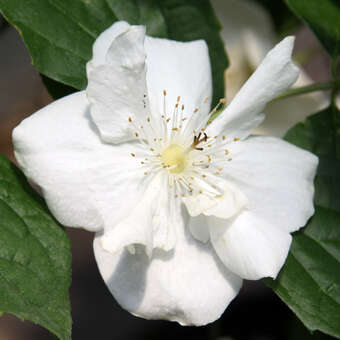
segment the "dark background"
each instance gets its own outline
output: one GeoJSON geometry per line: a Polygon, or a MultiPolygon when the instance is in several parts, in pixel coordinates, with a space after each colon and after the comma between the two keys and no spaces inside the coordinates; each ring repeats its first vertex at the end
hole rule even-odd
{"type": "MultiPolygon", "coordinates": [[[[317,333],[311,336],[280,299],[260,282],[246,282],[241,292],[227,309],[221,319],[213,324],[205,327],[183,327],[171,322],[161,321],[148,321],[132,316],[121,308],[108,291],[99,274],[93,254],[92,247],[93,235],[88,232],[67,228],[67,232],[71,240],[73,260],[72,267],[73,273],[70,293],[71,297],[73,324],[73,340],[83,340],[134,339],[138,340],[167,339],[192,339],[245,340],[332,339],[317,333]]],[[[24,118],[52,101],[41,81],[39,74],[31,65],[30,57],[17,32],[0,18],[0,153],[14,161],[11,137],[11,130],[24,118]]],[[[45,340],[54,338],[49,332],[39,326],[27,321],[23,322],[11,315],[0,316],[0,340],[45,340]]],[[[307,28],[296,28],[297,21],[289,13],[282,1],[258,0],[269,8],[274,17],[279,34],[293,30],[298,32],[297,46],[301,48],[305,46],[319,46],[307,28]]],[[[305,68],[311,77],[318,81],[326,80],[327,60],[318,47],[318,52],[308,63],[305,68]]]]}

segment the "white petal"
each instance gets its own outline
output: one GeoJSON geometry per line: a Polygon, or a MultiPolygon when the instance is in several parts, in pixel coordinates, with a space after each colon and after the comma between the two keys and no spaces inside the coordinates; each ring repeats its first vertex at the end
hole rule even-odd
{"type": "Polygon", "coordinates": [[[231,138],[237,137],[244,138],[248,136],[252,130],[262,122],[264,118],[263,111],[267,103],[291,86],[297,79],[299,72],[298,68],[292,63],[291,58],[294,42],[294,37],[287,37],[271,50],[258,68],[245,84],[230,104],[207,128],[207,135],[215,135],[224,134],[231,138]]]}
{"type": "Polygon", "coordinates": [[[110,143],[118,143],[130,140],[135,138],[132,124],[128,121],[129,117],[135,117],[141,120],[145,119],[148,114],[147,92],[146,85],[145,53],[144,48],[145,26],[130,26],[127,30],[115,38],[112,42],[106,56],[106,64],[101,65],[89,69],[88,76],[88,86],[86,92],[91,105],[91,115],[100,132],[103,141],[110,143]]]}
{"type": "MultiPolygon", "coordinates": [[[[111,26],[99,35],[96,40],[93,46],[93,53],[92,60],[88,62],[87,67],[88,68],[92,68],[106,63],[106,56],[109,49],[112,43],[116,37],[128,30],[130,26],[127,22],[123,21],[118,21],[111,26]]],[[[87,69],[88,73],[91,70],[87,69]]]]}
{"type": "MultiPolygon", "coordinates": [[[[230,182],[215,178],[214,181],[221,190],[223,190],[223,194],[219,194],[218,196],[213,195],[209,192],[207,192],[208,188],[205,191],[203,188],[202,193],[182,198],[182,200],[188,210],[189,214],[194,217],[200,215],[198,214],[203,214],[207,216],[214,216],[222,218],[229,218],[236,214],[245,206],[246,202],[246,198],[240,190],[230,182]]],[[[202,180],[202,188],[204,183],[202,180]]]]}
{"type": "Polygon", "coordinates": [[[161,172],[148,179],[144,186],[144,190],[139,201],[131,209],[128,215],[111,228],[107,229],[101,239],[101,245],[107,252],[116,253],[126,246],[135,245],[145,245],[147,254],[150,258],[154,248],[160,248],[165,250],[169,250],[173,248],[176,241],[176,237],[173,225],[181,216],[179,206],[171,205],[168,192],[167,176],[161,172]]]}
{"type": "Polygon", "coordinates": [[[54,215],[62,224],[73,227],[82,227],[92,231],[99,230],[114,223],[122,217],[129,213],[130,209],[139,198],[138,186],[144,177],[143,170],[138,170],[137,161],[130,153],[134,152],[138,154],[139,146],[135,144],[127,144],[117,147],[111,145],[103,144],[100,139],[96,128],[91,121],[88,109],[89,105],[84,92],[79,92],[54,102],[23,121],[13,132],[13,139],[16,157],[26,176],[41,187],[44,196],[50,209],[54,215]]]}
{"type": "Polygon", "coordinates": [[[208,47],[204,41],[181,42],[147,37],[145,41],[145,46],[147,54],[147,81],[149,93],[149,98],[152,112],[156,115],[163,114],[163,90],[167,91],[166,100],[166,110],[168,115],[172,115],[178,96],[181,97],[180,105],[184,104],[186,115],[191,115],[195,108],[199,108],[198,117],[200,113],[204,118],[209,112],[212,93],[212,79],[208,47]],[[205,104],[204,99],[208,97],[210,98],[205,104]]]}
{"type": "Polygon", "coordinates": [[[210,218],[209,221],[211,237],[211,241],[220,258],[227,267],[237,275],[245,279],[255,280],[265,277],[271,277],[275,278],[283,265],[288,254],[292,236],[287,232],[282,231],[265,221],[258,218],[251,212],[246,211],[230,220],[226,220],[215,218],[210,218]]]}
{"type": "Polygon", "coordinates": [[[126,250],[114,255],[106,251],[101,247],[100,234],[97,235],[93,245],[98,266],[103,278],[111,292],[122,307],[135,315],[149,319],[164,319],[178,322],[184,325],[204,325],[217,319],[237,294],[241,286],[241,279],[226,269],[224,265],[220,262],[210,244],[205,244],[196,241],[187,233],[183,232],[184,225],[175,225],[177,237],[176,249],[167,253],[161,250],[155,250],[150,261],[143,251],[137,247],[135,256],[126,250]]]}
{"type": "Polygon", "coordinates": [[[248,200],[247,207],[254,215],[270,224],[275,228],[291,232],[295,231],[305,225],[307,221],[314,213],[313,201],[314,189],[313,182],[318,162],[318,158],[312,154],[282,140],[270,137],[251,137],[242,142],[244,150],[235,155],[225,171],[225,178],[230,181],[241,190],[248,200]]]}
{"type": "Polygon", "coordinates": [[[210,237],[209,229],[208,225],[207,218],[206,216],[201,214],[195,217],[190,217],[188,222],[188,226],[191,233],[193,237],[197,240],[205,243],[209,241],[210,237]]]}

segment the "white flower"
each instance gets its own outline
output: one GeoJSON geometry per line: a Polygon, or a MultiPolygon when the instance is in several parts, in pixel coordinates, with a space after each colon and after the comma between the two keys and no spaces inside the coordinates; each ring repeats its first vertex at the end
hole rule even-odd
{"type": "Polygon", "coordinates": [[[276,277],[286,258],[291,241],[290,233],[302,227],[313,213],[313,180],[318,159],[313,155],[278,139],[267,137],[249,137],[250,131],[264,119],[262,111],[267,102],[289,87],[297,78],[298,70],[290,60],[294,38],[288,37],[273,49],[232,102],[218,118],[208,125],[212,87],[208,50],[204,40],[185,43],[145,37],[145,27],[119,22],[100,35],[93,48],[93,58],[87,65],[88,89],[57,101],[24,120],[13,132],[16,158],[28,177],[40,187],[51,211],[62,224],[96,231],[94,249],[99,269],[108,287],[119,303],[133,314],[147,318],[173,320],[186,325],[202,325],[216,320],[239,291],[243,279],[257,279],[268,276],[276,277]]]}
{"type": "MultiPolygon", "coordinates": [[[[225,44],[230,60],[230,67],[225,71],[226,97],[228,102],[232,100],[244,83],[261,62],[264,57],[275,44],[276,36],[273,23],[269,14],[257,3],[253,1],[243,0],[211,0],[217,16],[222,25],[221,36],[225,44]]],[[[298,122],[303,120],[309,115],[319,111],[328,105],[328,101],[323,94],[317,92],[284,99],[270,103],[264,108],[267,114],[266,119],[252,132],[256,134],[269,135],[283,137],[288,130],[298,122]]],[[[294,86],[299,87],[309,85],[313,83],[305,72],[301,71],[299,77],[294,86]]]]}

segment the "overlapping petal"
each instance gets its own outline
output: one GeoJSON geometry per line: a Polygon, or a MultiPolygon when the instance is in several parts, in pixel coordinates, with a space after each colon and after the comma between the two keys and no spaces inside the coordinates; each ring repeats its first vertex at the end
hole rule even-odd
{"type": "Polygon", "coordinates": [[[161,250],[155,250],[151,259],[146,256],[144,250],[137,247],[135,255],[125,250],[116,254],[112,254],[104,250],[101,245],[101,233],[97,234],[94,244],[94,250],[98,266],[104,280],[117,301],[126,309],[135,315],[150,319],[163,319],[176,321],[184,325],[204,325],[217,319],[237,294],[243,281],[227,269],[218,259],[210,243],[205,244],[195,241],[179,220],[174,226],[177,236],[176,248],[168,253],[161,250]]]}
{"type": "Polygon", "coordinates": [[[129,214],[110,228],[105,230],[105,232],[101,238],[101,246],[107,251],[111,253],[116,253],[127,246],[144,245],[147,255],[151,258],[154,247],[168,251],[174,248],[176,240],[176,235],[174,226],[178,220],[182,223],[182,217],[179,205],[168,194],[168,180],[164,173],[159,173],[146,180],[143,186],[144,190],[135,206],[131,208],[129,214]]]}
{"type": "Polygon", "coordinates": [[[244,211],[237,216],[230,220],[224,220],[213,217],[209,219],[209,225],[211,241],[219,257],[228,268],[237,275],[245,279],[256,280],[265,277],[271,277],[275,278],[283,265],[288,254],[289,249],[292,237],[289,233],[276,228],[265,220],[259,218],[253,213],[249,211],[244,211]]]}
{"type": "Polygon", "coordinates": [[[224,176],[242,191],[248,200],[247,209],[254,213],[257,217],[266,221],[274,228],[279,228],[284,231],[293,232],[305,225],[314,212],[313,202],[314,186],[313,182],[318,162],[318,158],[311,153],[277,138],[257,136],[249,138],[242,142],[243,146],[242,151],[235,155],[225,171],[224,176]]]}
{"type": "Polygon", "coordinates": [[[114,24],[107,29],[98,36],[94,44],[92,49],[93,53],[92,58],[86,65],[87,69],[87,73],[89,74],[93,68],[102,65],[106,65],[106,56],[109,49],[112,43],[116,38],[116,37],[129,30],[130,26],[127,22],[123,21],[119,21],[114,24]]]}
{"type": "Polygon", "coordinates": [[[128,121],[128,117],[133,117],[140,121],[148,115],[152,114],[157,117],[161,115],[171,115],[180,96],[180,105],[185,107],[185,112],[190,114],[198,107],[198,120],[201,114],[204,118],[209,113],[212,93],[212,80],[208,49],[205,41],[196,41],[185,43],[162,39],[145,37],[145,28],[141,26],[130,26],[123,22],[115,24],[101,35],[94,46],[94,57],[87,65],[88,77],[88,84],[87,93],[91,106],[91,115],[101,134],[102,139],[109,143],[121,143],[135,138],[132,127],[128,121]],[[165,89],[166,96],[162,95],[165,89]]]}
{"type": "Polygon", "coordinates": [[[144,48],[145,31],[145,27],[141,26],[130,26],[113,40],[106,54],[105,63],[97,66],[88,68],[88,86],[86,91],[88,99],[91,105],[90,109],[92,118],[99,130],[102,140],[109,143],[119,143],[135,139],[132,127],[128,120],[130,116],[141,119],[145,117],[149,114],[146,81],[146,69],[145,60],[146,56],[144,48]]]}
{"type": "MultiPolygon", "coordinates": [[[[195,195],[182,198],[182,200],[188,210],[189,214],[194,217],[202,214],[208,216],[214,216],[227,219],[238,213],[246,205],[247,199],[239,189],[230,182],[220,179],[216,176],[211,180],[218,184],[219,189],[222,190],[221,194],[216,195],[209,192],[209,188],[195,195]]],[[[204,180],[201,186],[203,189],[204,180]]]]}

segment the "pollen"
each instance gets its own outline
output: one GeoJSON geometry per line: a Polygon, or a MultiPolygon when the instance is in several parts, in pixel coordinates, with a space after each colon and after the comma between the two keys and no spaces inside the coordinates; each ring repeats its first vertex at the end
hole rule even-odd
{"type": "Polygon", "coordinates": [[[162,163],[170,169],[169,172],[175,174],[181,173],[187,166],[189,161],[188,156],[188,152],[181,146],[176,144],[172,144],[162,152],[161,156],[162,160],[162,163]]]}

